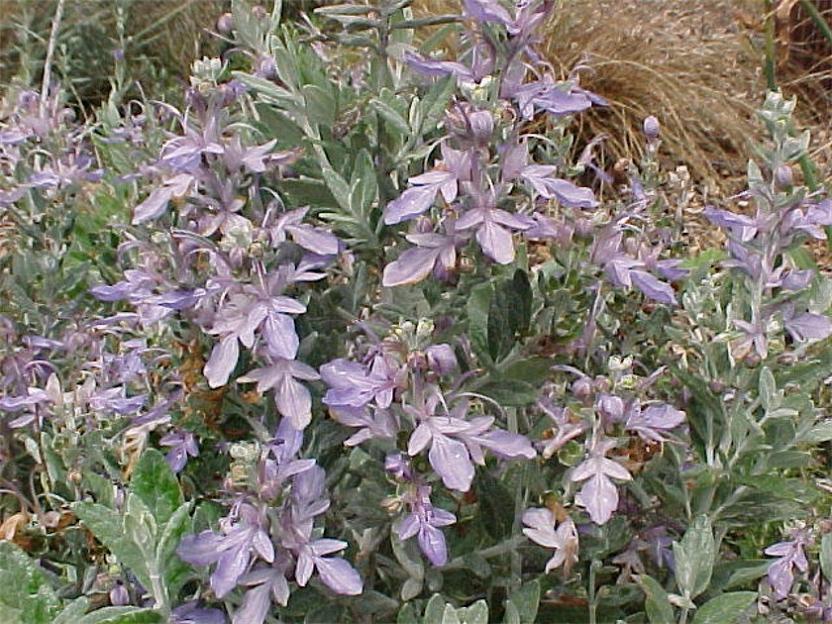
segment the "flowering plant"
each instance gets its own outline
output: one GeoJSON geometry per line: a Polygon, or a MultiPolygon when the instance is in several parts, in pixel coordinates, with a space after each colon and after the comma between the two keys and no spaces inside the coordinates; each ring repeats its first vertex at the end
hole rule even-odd
{"type": "Polygon", "coordinates": [[[119,85],[93,121],[73,119],[58,86],[15,94],[0,127],[0,224],[15,238],[0,256],[6,300],[0,318],[0,559],[11,590],[0,588],[0,612],[12,622],[153,622],[258,624],[277,621],[421,622],[730,621],[753,614],[828,619],[832,543],[824,514],[825,482],[809,477],[832,430],[823,416],[832,361],[829,283],[803,245],[832,226],[832,199],[800,185],[791,168],[809,147],[790,122],[794,103],[770,93],[760,114],[771,138],[749,166],[749,190],[704,213],[727,236],[726,248],[687,257],[683,230],[658,164],[662,132],[657,117],[644,120],[644,159],[616,183],[599,157],[603,136],[590,141],[575,159],[574,116],[610,103],[580,87],[581,68],[559,77],[538,52],[539,29],[555,6],[544,1],[464,0],[458,14],[415,17],[407,1],[325,5],[295,24],[282,23],[280,2],[270,12],[237,0],[215,26],[230,47],[221,58],[197,61],[182,103],[122,102],[119,85]]]}

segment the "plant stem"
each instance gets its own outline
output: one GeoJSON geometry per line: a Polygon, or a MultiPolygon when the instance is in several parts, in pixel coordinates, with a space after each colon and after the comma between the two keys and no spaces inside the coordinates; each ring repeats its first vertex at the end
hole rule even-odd
{"type": "Polygon", "coordinates": [[[597,624],[597,600],[595,584],[596,586],[596,570],[602,563],[598,560],[594,558],[589,567],[588,582],[588,618],[589,624],[597,624]]]}
{"type": "Polygon", "coordinates": [[[774,13],[772,0],[765,0],[764,4],[765,12],[765,57],[764,72],[766,77],[768,90],[777,90],[775,73],[776,67],[775,30],[774,13]]]}
{"type": "MultiPolygon", "coordinates": [[[[496,557],[514,551],[520,545],[525,542],[526,538],[522,535],[516,535],[496,545],[477,551],[480,556],[487,559],[496,557]]],[[[464,569],[468,565],[465,557],[457,557],[449,562],[440,569],[444,571],[460,569],[464,569]]]]}
{"type": "Polygon", "coordinates": [[[64,10],[65,0],[58,0],[50,34],[44,66],[40,98],[39,109],[40,116],[43,117],[46,112],[46,106],[51,78],[51,71],[55,47],[60,28],[64,10]]]}

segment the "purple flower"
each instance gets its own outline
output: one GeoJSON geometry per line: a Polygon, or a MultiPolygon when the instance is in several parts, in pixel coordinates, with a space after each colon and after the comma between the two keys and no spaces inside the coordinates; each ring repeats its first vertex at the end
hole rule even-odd
{"type": "Polygon", "coordinates": [[[513,20],[506,9],[496,0],[464,0],[463,5],[465,14],[480,23],[497,23],[505,26],[509,26],[513,24],[513,20]]]}
{"type": "Polygon", "coordinates": [[[172,471],[178,473],[182,471],[187,463],[189,457],[197,457],[199,454],[199,449],[195,437],[192,432],[184,431],[182,432],[172,432],[162,437],[159,442],[160,446],[171,448],[166,456],[166,460],[172,471]]]}
{"type": "Polygon", "coordinates": [[[526,165],[519,173],[520,177],[530,183],[534,191],[533,197],[541,196],[547,199],[556,199],[565,206],[571,208],[593,208],[599,205],[592,190],[586,187],[579,187],[564,179],[552,177],[557,168],[550,165],[533,165],[526,165]]]}
{"type": "Polygon", "coordinates": [[[825,315],[806,312],[786,319],[784,324],[795,342],[802,342],[825,339],[832,334],[832,320],[825,315]]]}
{"type": "Polygon", "coordinates": [[[369,369],[360,364],[343,359],[337,359],[321,367],[321,378],[330,387],[323,399],[324,403],[332,407],[361,407],[374,401],[379,408],[387,408],[392,404],[394,390],[399,384],[401,369],[388,358],[380,355],[374,358],[369,369]]]}
{"type": "Polygon", "coordinates": [[[404,53],[403,57],[408,66],[417,73],[427,77],[444,77],[452,74],[456,79],[465,82],[473,82],[473,76],[470,70],[461,63],[428,59],[419,54],[408,51],[404,53]]]}
{"type": "Polygon", "coordinates": [[[534,542],[546,548],[555,550],[553,555],[546,564],[545,571],[547,573],[565,564],[565,568],[569,569],[578,559],[579,538],[574,522],[568,517],[556,528],[556,520],[550,509],[538,508],[529,508],[523,515],[522,520],[526,527],[522,530],[525,535],[534,542]]]}
{"type": "Polygon", "coordinates": [[[427,277],[432,272],[446,275],[451,273],[456,267],[457,255],[457,246],[467,238],[456,233],[456,222],[451,219],[445,219],[444,224],[445,234],[435,233],[423,233],[409,234],[404,237],[417,246],[403,252],[396,261],[386,264],[383,275],[383,286],[388,287],[418,283],[427,277]]]}
{"type": "Polygon", "coordinates": [[[441,193],[446,202],[451,203],[457,198],[459,182],[469,179],[470,175],[471,161],[471,153],[454,150],[443,143],[441,147],[443,160],[437,163],[435,169],[409,179],[410,187],[385,207],[384,216],[385,224],[392,225],[411,219],[428,210],[433,204],[437,194],[441,193]]]}
{"type": "Polygon", "coordinates": [[[440,375],[446,375],[451,373],[458,368],[457,358],[452,347],[447,344],[430,345],[425,351],[428,366],[430,370],[440,375]]]}
{"type": "Polygon", "coordinates": [[[227,522],[223,532],[219,534],[207,529],[199,534],[184,536],[176,552],[182,560],[193,565],[204,566],[217,564],[210,579],[212,589],[218,598],[222,598],[231,592],[248,569],[253,554],[270,563],[274,560],[275,555],[274,546],[268,534],[262,526],[258,512],[252,506],[243,504],[239,508],[237,522],[227,522]]]}
{"type": "Polygon", "coordinates": [[[153,190],[148,197],[135,208],[132,223],[136,225],[158,218],[165,212],[170,201],[175,197],[182,197],[189,192],[194,181],[194,176],[183,172],[165,181],[163,185],[153,190]]]}
{"type": "Polygon", "coordinates": [[[568,83],[561,85],[555,84],[552,78],[547,75],[543,79],[516,86],[510,82],[505,83],[502,92],[503,97],[512,97],[517,103],[523,118],[528,119],[532,118],[536,110],[542,110],[557,116],[565,115],[583,111],[592,106],[593,100],[586,91],[576,88],[568,83]]]}
{"type": "Polygon", "coordinates": [[[295,577],[298,584],[302,587],[306,585],[314,569],[316,569],[323,583],[336,593],[346,595],[359,595],[363,589],[363,583],[359,574],[348,562],[341,558],[324,556],[340,551],[348,547],[345,541],[324,538],[313,541],[301,547],[296,566],[295,577]]]}
{"type": "Polygon", "coordinates": [[[408,444],[408,455],[415,456],[430,445],[428,456],[431,465],[448,488],[464,492],[470,488],[475,472],[473,463],[484,464],[483,447],[504,458],[533,458],[536,454],[530,443],[525,437],[499,430],[491,430],[494,419],[490,417],[481,417],[468,422],[462,418],[467,410],[467,403],[461,402],[448,415],[434,415],[440,403],[438,395],[434,394],[429,397],[422,411],[409,406],[404,408],[418,424],[410,436],[408,444]]]}
{"type": "Polygon", "coordinates": [[[248,587],[241,606],[233,615],[232,624],[262,624],[269,613],[272,601],[285,607],[287,605],[290,594],[290,589],[285,574],[285,565],[281,566],[277,561],[270,567],[266,566],[259,566],[239,580],[240,585],[248,587]]]}
{"type": "Polygon", "coordinates": [[[793,541],[777,543],[766,548],[764,553],[778,558],[769,565],[767,576],[777,599],[784,599],[790,591],[794,581],[794,567],[803,572],[808,569],[808,563],[803,549],[806,543],[806,538],[797,533],[793,541]]]}
{"type": "Polygon", "coordinates": [[[751,352],[752,347],[759,357],[765,359],[768,353],[768,341],[764,330],[760,323],[753,324],[738,319],[733,321],[734,325],[742,331],[744,335],[739,339],[733,342],[731,346],[734,357],[738,358],[742,358],[751,352]]]}
{"type": "Polygon", "coordinates": [[[571,413],[568,409],[554,405],[549,399],[541,398],[536,405],[554,422],[555,427],[549,430],[553,435],[544,439],[542,443],[543,448],[542,453],[543,459],[548,459],[570,441],[582,435],[586,430],[586,424],[582,422],[573,422],[570,418],[571,413]]]}
{"type": "Polygon", "coordinates": [[[226,619],[224,614],[218,609],[200,607],[198,602],[192,601],[180,606],[174,609],[171,614],[171,624],[226,624],[226,619]]]}
{"type": "Polygon", "coordinates": [[[410,514],[403,518],[396,529],[399,538],[403,541],[416,536],[421,551],[431,562],[435,566],[443,566],[447,561],[447,547],[445,539],[440,527],[448,526],[456,523],[456,517],[445,510],[433,507],[430,500],[431,487],[426,486],[418,486],[405,497],[411,508],[410,514]]]}
{"type": "Polygon", "coordinates": [[[221,340],[213,349],[204,371],[210,387],[215,388],[225,384],[236,365],[239,355],[238,341],[248,348],[253,347],[255,340],[255,332],[262,324],[264,337],[266,338],[270,353],[278,357],[293,359],[297,352],[299,341],[294,328],[294,322],[288,314],[300,314],[306,311],[306,307],[297,301],[286,296],[253,296],[241,293],[231,296],[218,313],[212,329],[207,333],[221,335],[221,340]]]}
{"type": "Polygon", "coordinates": [[[625,429],[636,432],[643,440],[662,443],[666,440],[661,434],[682,424],[686,416],[684,412],[676,409],[666,403],[653,404],[643,409],[638,402],[634,402],[629,408],[625,425],[625,429]]]}
{"type": "Polygon", "coordinates": [[[515,252],[512,237],[512,230],[522,231],[528,229],[534,225],[534,221],[527,217],[511,213],[495,207],[495,197],[491,194],[478,198],[479,205],[470,209],[461,216],[456,224],[456,228],[461,231],[475,229],[475,236],[484,254],[499,264],[510,264],[514,259],[515,252]]]}
{"type": "Polygon", "coordinates": [[[360,429],[344,442],[345,446],[356,446],[369,439],[394,439],[399,431],[398,423],[389,410],[379,409],[371,409],[367,406],[359,407],[340,406],[330,408],[330,414],[339,424],[360,429]]]}
{"type": "Polygon", "coordinates": [[[302,208],[283,213],[277,220],[274,226],[270,228],[271,244],[275,247],[286,240],[287,235],[292,237],[293,241],[300,246],[316,254],[323,255],[336,255],[339,251],[339,241],[333,234],[321,229],[302,222],[308,211],[308,208],[302,208]]]}
{"type": "Polygon", "coordinates": [[[110,590],[109,595],[110,605],[119,606],[129,605],[130,601],[129,593],[124,585],[121,581],[116,581],[112,589],[110,590]]]}
{"type": "Polygon", "coordinates": [[[238,378],[238,382],[257,382],[257,392],[263,393],[270,389],[275,388],[275,402],[281,415],[288,419],[295,430],[303,430],[309,423],[311,419],[311,397],[307,388],[296,380],[314,381],[320,378],[317,372],[307,365],[295,360],[276,358],[269,366],[252,370],[243,377],[238,378]]]}
{"type": "Polygon", "coordinates": [[[464,442],[473,461],[479,465],[485,465],[484,453],[483,449],[487,449],[497,456],[503,459],[532,459],[537,455],[530,442],[525,436],[492,428],[495,418],[487,416],[480,416],[469,421],[469,428],[457,436],[464,442]]]}
{"type": "Polygon", "coordinates": [[[606,393],[600,393],[597,398],[595,405],[598,412],[603,418],[605,423],[617,423],[623,421],[624,417],[625,405],[623,399],[617,396],[606,393]]]}
{"type": "Polygon", "coordinates": [[[587,510],[593,522],[600,525],[605,524],[611,517],[618,505],[618,491],[611,478],[626,481],[631,480],[631,475],[622,465],[606,458],[605,454],[616,445],[615,440],[601,439],[594,443],[588,458],[579,465],[572,471],[571,480],[575,482],[585,482],[581,490],[576,496],[576,502],[587,510]]]}
{"type": "Polygon", "coordinates": [[[676,306],[677,302],[674,290],[669,284],[661,281],[650,273],[642,270],[632,270],[629,275],[633,285],[637,288],[648,298],[667,305],[676,306]]]}

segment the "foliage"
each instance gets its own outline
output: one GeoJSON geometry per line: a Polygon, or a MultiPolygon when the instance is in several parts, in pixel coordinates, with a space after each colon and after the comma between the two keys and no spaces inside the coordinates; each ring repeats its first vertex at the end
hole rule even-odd
{"type": "Polygon", "coordinates": [[[592,189],[610,174],[593,159],[594,141],[573,164],[573,120],[584,111],[607,105],[573,78],[558,82],[538,55],[538,27],[548,19],[551,3],[465,0],[461,13],[415,18],[407,1],[382,0],[378,5],[325,5],[295,24],[283,23],[280,2],[269,11],[237,1],[216,27],[234,43],[233,54],[194,62],[183,110],[155,100],[127,102],[117,80],[93,121],[73,118],[60,85],[8,94],[15,104],[0,128],[0,219],[4,225],[0,370],[2,616],[6,621],[259,623],[268,621],[529,622],[724,622],[753,617],[827,618],[831,552],[822,482],[814,477],[832,428],[824,416],[829,378],[832,287],[803,245],[832,225],[832,200],[795,183],[791,167],[808,152],[809,137],[792,128],[793,102],[770,92],[759,114],[769,138],[748,166],[747,214],[713,205],[705,216],[728,237],[726,248],[687,257],[677,213],[661,191],[659,120],[644,120],[644,160],[629,172],[626,192],[601,202],[592,189]],[[456,58],[435,56],[434,47],[447,36],[458,40],[456,58]]]}

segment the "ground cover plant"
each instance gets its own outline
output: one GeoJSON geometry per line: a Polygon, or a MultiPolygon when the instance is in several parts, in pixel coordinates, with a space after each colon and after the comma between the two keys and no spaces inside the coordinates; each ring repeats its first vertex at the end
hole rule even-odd
{"type": "Polygon", "coordinates": [[[684,224],[659,164],[661,115],[644,118],[642,160],[614,178],[594,157],[602,136],[581,145],[573,136],[576,117],[609,103],[581,86],[582,67],[560,76],[540,57],[540,29],[555,8],[551,2],[465,0],[454,13],[415,16],[406,0],[328,5],[286,21],[279,2],[269,9],[236,1],[214,26],[227,45],[223,56],[196,61],[180,108],[147,95],[132,100],[124,72],[114,75],[109,100],[86,116],[57,81],[11,88],[0,131],[2,311],[0,318],[0,622],[126,623],[398,622],[420,623],[832,621],[832,554],[828,465],[832,284],[806,245],[832,227],[832,202],[822,185],[809,189],[799,179],[811,139],[792,122],[795,103],[773,90],[761,101],[757,121],[768,138],[750,154],[746,191],[714,200],[704,214],[726,244],[691,255],[684,242],[684,224]]]}

